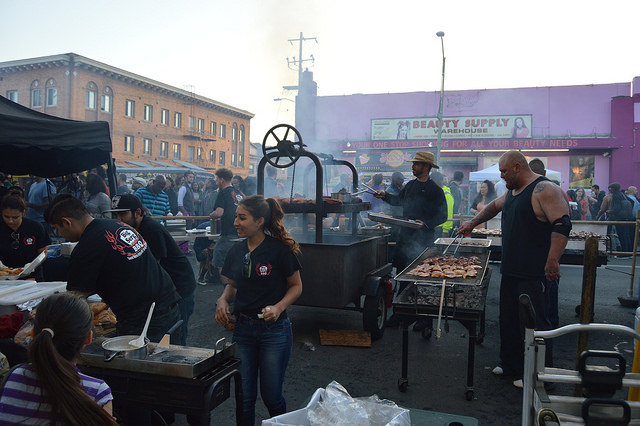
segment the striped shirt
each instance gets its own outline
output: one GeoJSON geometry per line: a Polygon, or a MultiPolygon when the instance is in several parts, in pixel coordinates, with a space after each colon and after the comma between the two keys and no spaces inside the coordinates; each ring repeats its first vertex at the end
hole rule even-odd
{"type": "MultiPolygon", "coordinates": [[[[21,424],[22,425],[46,425],[50,424],[51,407],[46,396],[43,396],[39,381],[29,365],[17,367],[6,381],[0,400],[0,426],[21,424]]],[[[101,407],[113,399],[109,386],[103,381],[78,372],[82,381],[82,385],[89,396],[101,407]]]]}
{"type": "Polygon", "coordinates": [[[152,216],[166,216],[170,211],[169,198],[165,191],[160,191],[160,193],[156,194],[147,188],[144,187],[137,190],[135,194],[140,199],[142,203],[150,212],[152,216]]]}

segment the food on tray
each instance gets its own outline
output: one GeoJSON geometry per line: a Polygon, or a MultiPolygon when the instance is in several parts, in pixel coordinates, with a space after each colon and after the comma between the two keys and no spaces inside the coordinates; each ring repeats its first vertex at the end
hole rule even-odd
{"type": "Polygon", "coordinates": [[[472,234],[483,235],[497,236],[501,236],[501,230],[499,229],[491,229],[477,228],[472,231],[472,234]]]}
{"type": "Polygon", "coordinates": [[[15,276],[19,275],[23,272],[24,268],[18,268],[2,267],[0,270],[0,276],[15,276]]]}
{"type": "MultiPolygon", "coordinates": [[[[587,231],[571,231],[569,237],[570,239],[575,240],[583,240],[589,237],[595,237],[601,240],[605,240],[609,238],[608,235],[604,235],[593,232],[587,231]]],[[[501,236],[501,229],[494,229],[492,230],[479,228],[481,229],[474,229],[471,234],[482,235],[497,236],[501,236]]]]}
{"type": "Polygon", "coordinates": [[[94,302],[89,304],[90,307],[94,315],[98,314],[103,311],[107,309],[108,305],[106,303],[102,302],[94,302]]]}
{"type": "Polygon", "coordinates": [[[412,269],[408,274],[422,277],[443,278],[453,279],[454,278],[462,278],[464,279],[477,277],[478,270],[483,268],[480,265],[480,260],[477,256],[465,257],[455,257],[448,254],[443,257],[433,257],[425,259],[422,264],[412,269]]]}

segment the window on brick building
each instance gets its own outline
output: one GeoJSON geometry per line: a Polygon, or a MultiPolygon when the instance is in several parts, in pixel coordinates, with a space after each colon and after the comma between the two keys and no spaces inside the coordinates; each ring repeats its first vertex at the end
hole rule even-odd
{"type": "Polygon", "coordinates": [[[143,154],[146,155],[151,155],[152,153],[152,139],[148,138],[144,138],[143,145],[143,154]]]}
{"type": "Polygon", "coordinates": [[[42,90],[38,88],[36,89],[32,89],[31,92],[31,107],[35,108],[38,107],[42,107],[42,90]]]}
{"type": "Polygon", "coordinates": [[[216,163],[216,151],[214,150],[210,150],[209,161],[214,164],[216,163]]]}
{"type": "Polygon", "coordinates": [[[135,137],[126,135],[124,138],[124,152],[129,153],[134,153],[134,138],[135,137]]]}
{"type": "Polygon", "coordinates": [[[85,108],[95,110],[96,108],[97,96],[97,92],[94,90],[87,89],[85,92],[85,108]]]}
{"type": "Polygon", "coordinates": [[[154,121],[153,120],[153,106],[151,105],[145,104],[144,107],[144,120],[150,122],[154,121]]]}
{"type": "Polygon", "coordinates": [[[196,120],[194,116],[189,116],[188,119],[188,127],[190,131],[194,131],[195,129],[196,124],[196,120]]]}
{"type": "Polygon", "coordinates": [[[101,97],[101,108],[100,106],[101,111],[107,113],[111,113],[112,111],[112,99],[111,95],[107,94],[102,94],[101,97]]]}
{"type": "Polygon", "coordinates": [[[173,146],[173,159],[175,159],[179,160],[180,158],[181,145],[176,143],[174,143],[173,146]]]}
{"type": "Polygon", "coordinates": [[[244,163],[245,141],[245,130],[244,125],[240,125],[239,132],[238,158],[238,166],[240,167],[244,167],[244,163]]]}
{"type": "Polygon", "coordinates": [[[164,141],[161,141],[160,150],[160,157],[167,158],[168,158],[168,142],[164,141]]]}
{"type": "Polygon", "coordinates": [[[231,161],[231,165],[235,166],[237,163],[238,141],[238,127],[237,123],[233,123],[232,128],[232,140],[231,161]]]}
{"type": "Polygon", "coordinates": [[[216,129],[217,125],[216,122],[212,121],[210,124],[210,131],[211,135],[216,136],[216,129]]]}
{"type": "Polygon", "coordinates": [[[18,103],[18,91],[16,90],[9,90],[6,92],[6,96],[8,100],[18,103]]]}
{"type": "Polygon", "coordinates": [[[169,125],[169,110],[165,109],[161,109],[161,124],[165,125],[169,125]]]}
{"type": "Polygon", "coordinates": [[[226,138],[226,125],[224,124],[220,124],[220,138],[226,138]]]}
{"type": "Polygon", "coordinates": [[[197,159],[199,160],[203,160],[203,148],[199,147],[198,149],[197,147],[197,159]]]}
{"type": "Polygon", "coordinates": [[[179,128],[181,128],[182,114],[178,112],[177,111],[174,115],[174,127],[179,128]]]}
{"type": "Polygon", "coordinates": [[[57,104],[57,88],[53,87],[48,87],[46,90],[46,105],[49,107],[58,105],[57,104]]]}
{"type": "Polygon", "coordinates": [[[195,157],[195,147],[193,146],[188,146],[188,157],[187,161],[193,161],[195,157]]]}
{"type": "Polygon", "coordinates": [[[219,165],[225,165],[225,152],[222,152],[222,150],[219,154],[219,165]]]}
{"type": "Polygon", "coordinates": [[[197,131],[200,133],[204,133],[205,120],[200,118],[199,117],[197,124],[198,122],[197,131]]]}
{"type": "Polygon", "coordinates": [[[131,118],[135,117],[135,101],[127,99],[125,103],[125,116],[131,118]]]}

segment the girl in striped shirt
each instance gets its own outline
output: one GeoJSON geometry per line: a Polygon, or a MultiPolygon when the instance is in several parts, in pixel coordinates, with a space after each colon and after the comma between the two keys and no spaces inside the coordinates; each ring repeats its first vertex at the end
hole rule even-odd
{"type": "Polygon", "coordinates": [[[31,425],[51,424],[70,425],[118,425],[112,415],[112,395],[109,387],[105,382],[80,373],[75,365],[75,360],[84,346],[91,342],[92,336],[93,314],[84,298],[67,293],[60,293],[46,298],[38,305],[34,323],[34,337],[28,349],[29,362],[15,369],[7,379],[0,397],[0,425],[26,424],[31,425]]]}

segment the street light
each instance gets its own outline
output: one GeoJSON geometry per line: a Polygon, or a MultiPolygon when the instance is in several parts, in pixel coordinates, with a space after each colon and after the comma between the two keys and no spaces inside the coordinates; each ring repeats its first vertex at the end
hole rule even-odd
{"type": "Polygon", "coordinates": [[[438,132],[437,139],[435,160],[437,165],[440,165],[440,153],[441,149],[442,129],[443,102],[444,94],[445,63],[444,45],[443,40],[445,34],[441,30],[435,34],[441,39],[442,53],[442,74],[440,94],[440,99],[438,113],[438,132]]]}

